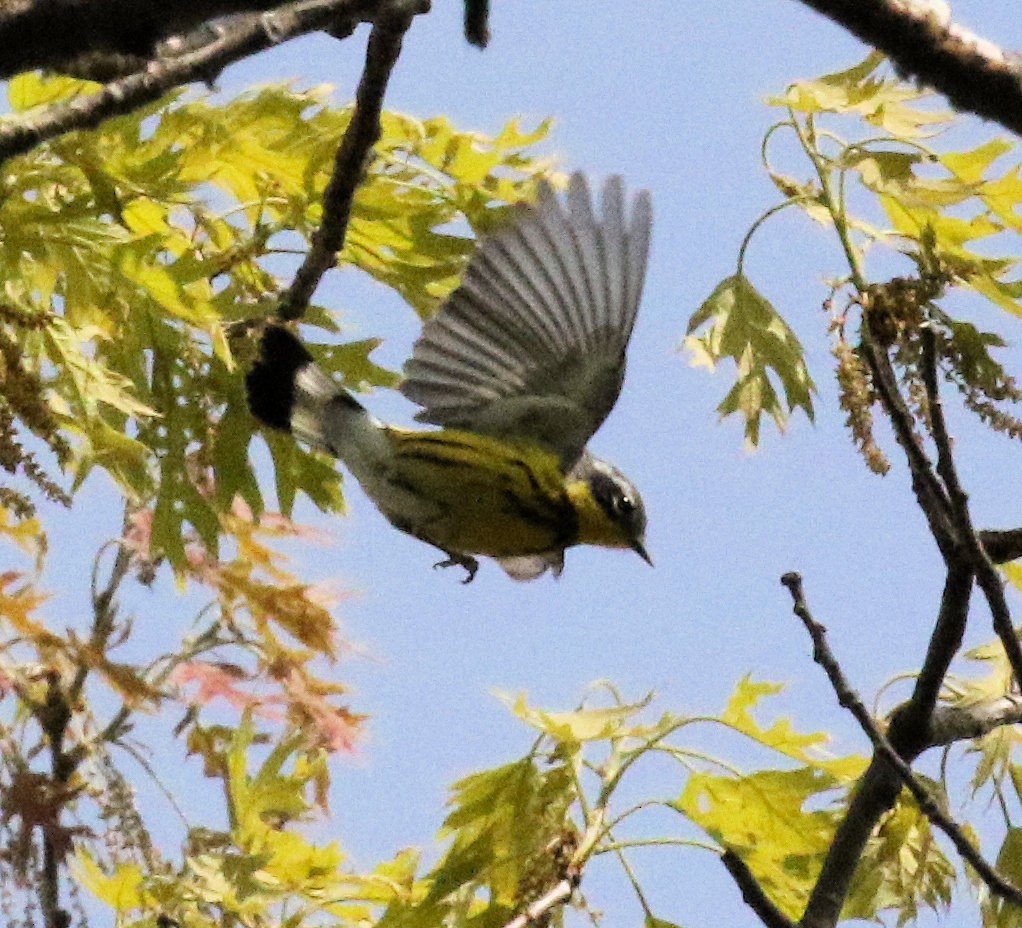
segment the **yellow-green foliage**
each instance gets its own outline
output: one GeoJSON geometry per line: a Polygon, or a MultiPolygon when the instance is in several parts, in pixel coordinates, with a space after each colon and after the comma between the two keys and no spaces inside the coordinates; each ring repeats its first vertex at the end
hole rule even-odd
{"type": "MultiPolygon", "coordinates": [[[[747,442],[755,446],[764,412],[782,428],[797,407],[813,419],[813,387],[801,345],[788,324],[745,275],[744,264],[750,240],[769,216],[793,206],[834,233],[847,269],[831,275],[828,300],[841,399],[854,438],[871,469],[882,473],[890,466],[872,438],[872,392],[847,331],[859,316],[869,336],[885,348],[891,348],[910,385],[918,383],[918,328],[925,323],[936,333],[943,375],[963,393],[963,400],[987,425],[1016,437],[1022,436],[1022,422],[1003,405],[1021,400],[1022,393],[989,351],[1005,344],[1001,338],[953,317],[938,304],[956,288],[974,292],[1014,315],[1022,315],[1022,281],[1014,277],[1019,257],[1002,249],[1014,247],[1014,234],[1022,230],[1022,180],[1018,163],[1005,160],[1016,150],[1013,141],[991,137],[964,151],[951,150],[939,136],[957,123],[953,114],[935,108],[932,95],[884,73],[885,61],[877,52],[852,68],[813,80],[798,81],[770,103],[786,110],[786,116],[768,129],[763,142],[763,165],[783,198],[756,220],[741,246],[736,274],[724,280],[691,318],[686,344],[697,362],[711,367],[728,358],[736,365],[735,383],[718,408],[722,416],[741,413],[747,442]],[[775,147],[792,139],[809,169],[807,179],[779,170],[770,156],[775,147]],[[869,275],[870,256],[878,252],[903,254],[905,269],[900,277],[875,281],[869,275]]],[[[916,411],[925,425],[925,408],[916,411]]]]}
{"type": "MultiPolygon", "coordinates": [[[[270,315],[281,282],[266,268],[266,258],[304,248],[321,215],[320,198],[351,111],[329,105],[327,90],[271,86],[224,103],[176,95],[127,116],[107,120],[97,131],[71,133],[7,164],[0,185],[0,274],[5,282],[0,315],[0,349],[10,341],[20,350],[21,368],[0,361],[8,405],[0,407],[0,455],[11,420],[51,441],[76,490],[96,467],[107,471],[136,505],[156,504],[152,545],[181,567],[187,535],[195,532],[210,550],[216,550],[222,514],[238,494],[258,513],[264,501],[247,456],[253,428],[223,324],[270,315]]],[[[471,231],[491,226],[508,203],[529,197],[545,163],[525,151],[546,133],[546,124],[528,133],[510,122],[495,138],[457,130],[442,116],[425,121],[387,112],[376,154],[355,201],[342,260],[397,290],[420,315],[427,315],[455,284],[473,240],[446,227],[460,218],[471,231]]],[[[335,469],[289,442],[271,440],[278,498],[286,512],[299,491],[325,509],[338,508],[342,499],[335,469]]],[[[394,384],[394,375],[369,361],[372,339],[340,345],[320,355],[325,367],[355,388],[394,384]]],[[[11,82],[9,94],[16,112],[79,93],[90,86],[74,80],[26,75],[11,82]]],[[[333,331],[329,311],[313,306],[304,321],[333,331]]]]}

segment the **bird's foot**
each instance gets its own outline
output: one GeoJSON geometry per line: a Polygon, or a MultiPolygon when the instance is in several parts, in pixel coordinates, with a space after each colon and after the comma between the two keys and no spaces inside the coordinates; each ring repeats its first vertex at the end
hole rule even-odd
{"type": "Polygon", "coordinates": [[[448,556],[445,560],[440,561],[434,564],[434,569],[451,567],[452,566],[461,566],[466,570],[467,576],[461,581],[463,585],[472,582],[479,568],[479,563],[477,559],[468,555],[445,551],[448,556]]]}

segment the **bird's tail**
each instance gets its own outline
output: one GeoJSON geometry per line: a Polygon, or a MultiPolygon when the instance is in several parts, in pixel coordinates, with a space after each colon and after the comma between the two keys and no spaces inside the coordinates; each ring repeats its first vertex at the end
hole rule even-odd
{"type": "Polygon", "coordinates": [[[282,326],[271,325],[266,328],[260,341],[258,358],[246,377],[248,404],[254,416],[265,425],[290,432],[313,447],[344,458],[345,445],[350,444],[350,433],[362,426],[376,427],[375,422],[353,396],[337,386],[329,376],[317,366],[309,352],[295,335],[282,326]]]}

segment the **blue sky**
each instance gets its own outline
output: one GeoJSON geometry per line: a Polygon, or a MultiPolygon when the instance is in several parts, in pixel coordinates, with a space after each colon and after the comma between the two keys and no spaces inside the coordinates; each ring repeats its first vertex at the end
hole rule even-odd
{"type": "MultiPolygon", "coordinates": [[[[805,729],[832,729],[841,751],[864,750],[864,739],[838,709],[778,578],[792,568],[803,573],[809,598],[851,680],[867,698],[889,677],[918,665],[939,599],[942,570],[892,441],[887,443],[896,467],[884,480],[867,473],[844,430],[833,387],[823,312],[824,277],[842,272],[839,249],[824,231],[791,212],[770,222],[751,247],[746,270],[800,335],[820,391],[816,426],[798,414],[783,438],[767,429],[761,450],[745,453],[737,420],[718,424],[714,409],[729,385],[730,372],[691,368],[677,349],[689,315],[733,267],[741,236],[776,194],[759,165],[759,139],[776,115],[762,101],[791,82],[860,61],[866,49],[793,0],[710,5],[657,0],[631,5],[565,0],[494,0],[491,47],[480,53],[460,38],[460,2],[436,0],[434,12],[414,23],[395,74],[387,105],[416,115],[447,114],[460,126],[495,132],[508,117],[556,118],[547,149],[565,170],[623,174],[630,186],[650,188],[656,212],[651,260],[622,399],[592,445],[640,485],[650,514],[648,545],[655,569],[629,553],[575,548],[562,578],[517,585],[486,563],[473,584],[461,587],[457,572],[434,572],[435,551],[391,529],[354,488],[349,519],[329,523],[336,543],[309,551],[309,573],[360,593],[340,606],[345,631],[365,655],[340,664],[337,674],[354,686],[353,704],[373,717],[358,757],[335,767],[334,820],[319,833],[337,834],[357,864],[367,866],[408,844],[431,848],[449,783],[470,771],[513,759],[532,739],[491,693],[525,691],[536,704],[568,709],[593,679],[608,678],[633,698],[655,689],[659,707],[691,715],[718,710],[742,674],[791,683],[776,705],[805,729]]],[[[698,851],[659,850],[632,855],[658,915],[688,925],[756,925],[718,861],[698,851]]],[[[358,79],[365,31],[345,43],[310,37],[227,70],[220,81],[224,92],[288,76],[302,85],[330,82],[343,102],[358,79]]],[[[417,333],[415,315],[376,285],[339,272],[322,285],[316,301],[341,310],[345,338],[384,335],[379,361],[398,369],[417,333]]],[[[1016,450],[953,416],[963,474],[981,526],[1019,523],[1000,481],[1016,450]]],[[[115,533],[109,490],[94,480],[80,507],[52,536],[58,566],[71,572],[86,569],[84,538],[115,533]]],[[[610,924],[636,924],[642,913],[618,877],[601,863],[583,888],[610,924]]],[[[1022,46],[1016,17],[998,0],[955,3],[956,17],[1009,48],[1022,46]]],[[[408,424],[415,409],[398,396],[379,393],[366,401],[376,414],[408,424]]],[[[169,622],[188,613],[164,598],[135,594],[135,612],[169,622]]],[[[711,736],[703,744],[741,763],[756,763],[740,746],[711,736]]],[[[671,795],[681,784],[654,768],[639,787],[671,795]]],[[[978,318],[1017,341],[1016,322],[988,312],[978,318]]],[[[977,608],[970,638],[990,638],[985,612],[977,608]]],[[[306,505],[296,516],[322,526],[326,522],[306,505]]],[[[205,813],[204,796],[185,798],[197,816],[205,813]]],[[[969,904],[951,924],[974,922],[969,904]]]]}

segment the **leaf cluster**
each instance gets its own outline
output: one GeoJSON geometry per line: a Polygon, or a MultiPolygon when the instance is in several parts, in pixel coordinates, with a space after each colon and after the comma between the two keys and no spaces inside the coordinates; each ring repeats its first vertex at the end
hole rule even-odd
{"type": "Polygon", "coordinates": [[[1022,400],[1022,391],[993,354],[1005,341],[947,309],[953,293],[970,293],[1016,316],[1022,314],[1022,284],[1017,278],[1018,256],[1004,250],[1020,228],[1018,207],[1022,200],[1019,164],[1008,161],[1015,144],[1000,138],[986,139],[962,151],[939,145],[941,135],[955,126],[956,117],[937,108],[928,92],[884,74],[884,59],[876,52],[847,70],[796,83],[770,102],[786,111],[786,117],[769,128],[763,142],[763,165],[782,198],[755,221],[740,248],[737,272],[723,281],[691,318],[685,344],[697,362],[711,367],[728,358],[736,365],[735,383],[717,409],[722,415],[741,414],[747,443],[757,445],[764,412],[781,428],[798,407],[812,420],[814,384],[807,370],[803,348],[786,321],[746,276],[743,265],[751,239],[769,217],[792,206],[834,233],[848,268],[833,278],[826,301],[840,398],[853,439],[871,469],[884,474],[890,465],[873,437],[872,408],[876,399],[871,374],[861,356],[862,338],[894,354],[893,360],[914,399],[920,426],[928,426],[920,369],[920,328],[929,327],[936,335],[942,375],[960,391],[964,404],[989,427],[1014,437],[1022,437],[1022,421],[1013,406],[1022,400]],[[781,137],[787,137],[811,169],[808,178],[780,170],[769,156],[781,137]],[[867,271],[870,255],[884,251],[904,258],[907,273],[873,280],[867,271]],[[857,338],[849,331],[858,315],[857,338]]]}
{"type": "MultiPolygon", "coordinates": [[[[43,590],[46,542],[38,519],[20,519],[0,508],[0,538],[21,548],[31,560],[30,568],[0,574],[0,693],[4,698],[0,726],[0,878],[32,895],[40,883],[41,849],[60,862],[76,848],[86,875],[112,874],[113,884],[99,893],[102,899],[122,892],[125,878],[139,883],[146,874],[171,886],[169,863],[156,852],[116,755],[134,759],[166,790],[132,733],[139,712],[159,712],[168,724],[176,708],[181,717],[174,730],[180,748],[201,756],[207,774],[232,779],[230,817],[243,847],[232,859],[258,856],[251,846],[256,819],[269,821],[269,803],[259,788],[294,755],[301,787],[323,806],[329,781],[326,759],[331,753],[351,751],[362,721],[344,702],[345,689],[322,671],[334,661],[339,636],[324,591],[298,583],[271,542],[308,534],[283,517],[264,514],[259,520],[239,504],[225,520],[237,551],[220,560],[197,539],[190,544],[181,581],[202,588],[213,600],[196,617],[195,627],[163,653],[147,655],[141,663],[118,656],[142,624],[116,606],[121,584],[134,571],[147,572],[153,512],[135,512],[123,537],[99,553],[92,591],[92,618],[89,627],[57,630],[45,616],[50,597],[43,590]],[[242,775],[249,747],[264,745],[272,735],[278,740],[254,786],[242,775]],[[242,724],[235,729],[205,721],[209,712],[222,719],[226,708],[243,714],[242,724]]],[[[273,807],[280,816],[304,819],[308,810],[293,797],[273,807]]],[[[204,848],[208,829],[198,828],[188,839],[204,848]]],[[[320,866],[313,854],[310,873],[320,866]]]]}
{"type": "MultiPolygon", "coordinates": [[[[284,274],[306,247],[321,217],[321,196],[332,166],[334,149],[350,118],[350,108],[330,106],[323,87],[304,91],[278,84],[223,102],[177,94],[87,132],[71,133],[10,163],[0,185],[0,271],[5,282],[0,304],[0,374],[5,380],[5,405],[0,410],[0,466],[21,472],[50,495],[73,494],[96,468],[108,473],[135,506],[153,506],[152,544],[180,571],[189,532],[215,552],[222,529],[221,517],[239,496],[258,514],[266,505],[249,456],[254,424],[246,409],[236,354],[248,346],[228,343],[226,325],[272,314],[284,274]],[[16,438],[16,424],[38,436],[55,452],[54,466],[69,473],[70,485],[60,489],[16,438]]],[[[418,313],[426,316],[454,286],[472,245],[471,234],[496,223],[507,204],[529,196],[546,164],[526,151],[546,133],[546,123],[529,132],[510,122],[494,137],[457,130],[442,116],[426,121],[386,112],[375,157],[357,194],[341,264],[353,266],[399,292],[418,313]]],[[[298,493],[331,511],[342,505],[339,477],[324,461],[286,441],[269,437],[278,505],[288,513],[298,493]]],[[[394,385],[396,376],[370,361],[375,339],[343,343],[317,353],[324,368],[354,390],[394,385]]],[[[92,85],[72,79],[24,75],[11,82],[8,95],[15,114],[83,92],[92,85]]],[[[314,306],[303,320],[322,331],[337,331],[330,312],[314,306]]],[[[12,487],[5,498],[29,505],[27,492],[12,487]]]]}

